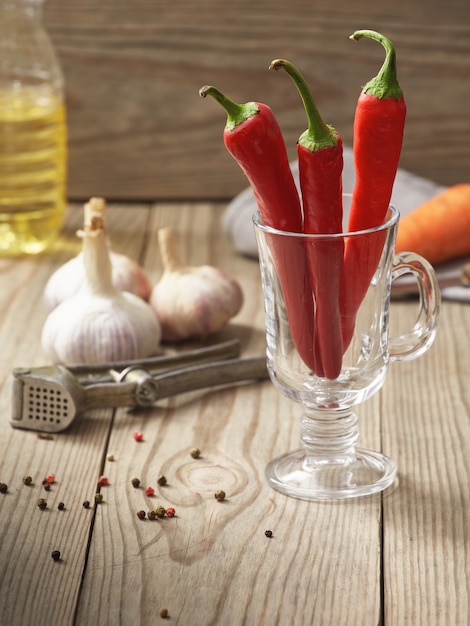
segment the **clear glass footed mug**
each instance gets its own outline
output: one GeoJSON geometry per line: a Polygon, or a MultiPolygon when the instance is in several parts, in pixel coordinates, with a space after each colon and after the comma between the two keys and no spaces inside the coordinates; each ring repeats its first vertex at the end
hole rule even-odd
{"type": "Polygon", "coordinates": [[[301,449],[286,454],[270,462],[266,469],[267,481],[278,491],[303,499],[336,499],[367,495],[383,490],[394,482],[397,472],[396,462],[382,453],[358,447],[358,419],[352,407],[367,399],[383,385],[390,361],[415,359],[429,348],[435,337],[439,317],[440,293],[436,277],[431,264],[413,252],[393,255],[399,214],[392,206],[384,224],[374,229],[334,235],[307,235],[279,231],[263,225],[258,211],[253,218],[259,252],[259,260],[264,294],[268,369],[275,387],[304,408],[301,417],[301,449]],[[418,315],[409,333],[389,338],[389,311],[392,280],[406,273],[413,274],[419,286],[418,315]]]}

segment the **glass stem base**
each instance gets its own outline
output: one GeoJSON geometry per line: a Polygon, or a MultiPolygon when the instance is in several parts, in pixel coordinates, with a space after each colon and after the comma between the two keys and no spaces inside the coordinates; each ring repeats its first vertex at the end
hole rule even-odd
{"type": "Polygon", "coordinates": [[[358,439],[357,416],[350,410],[315,411],[307,408],[301,418],[301,438],[303,448],[282,456],[269,463],[266,469],[266,477],[269,484],[275,489],[283,493],[297,498],[310,500],[325,499],[342,499],[370,495],[384,490],[394,482],[397,472],[396,462],[381,453],[356,447],[358,439]]]}

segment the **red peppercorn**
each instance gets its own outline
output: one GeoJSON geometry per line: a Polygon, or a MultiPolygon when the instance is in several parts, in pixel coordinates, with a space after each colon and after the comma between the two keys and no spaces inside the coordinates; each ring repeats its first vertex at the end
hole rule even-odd
{"type": "Polygon", "coordinates": [[[45,480],[46,483],[49,484],[53,484],[55,481],[55,475],[53,474],[48,474],[50,475],[46,475],[45,480]]]}
{"type": "Polygon", "coordinates": [[[143,433],[141,432],[135,432],[133,436],[135,440],[139,442],[143,441],[143,433]]]}
{"type": "Polygon", "coordinates": [[[98,480],[98,485],[101,486],[109,486],[109,479],[105,476],[100,476],[100,477],[98,480]]]}
{"type": "Polygon", "coordinates": [[[165,512],[167,517],[174,517],[176,514],[175,509],[172,507],[168,507],[165,512]]]}
{"type": "Polygon", "coordinates": [[[148,496],[153,496],[155,493],[155,489],[153,487],[149,486],[145,488],[145,495],[148,496]]]}

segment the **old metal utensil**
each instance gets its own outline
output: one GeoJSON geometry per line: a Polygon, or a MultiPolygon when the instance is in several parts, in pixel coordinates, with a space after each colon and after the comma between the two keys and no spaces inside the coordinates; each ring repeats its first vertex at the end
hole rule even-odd
{"type": "Polygon", "coordinates": [[[120,363],[108,363],[97,366],[75,366],[67,367],[60,365],[32,368],[16,368],[13,372],[12,416],[9,423],[14,427],[50,433],[61,432],[67,428],[78,415],[95,408],[111,408],[125,406],[148,406],[161,399],[197,389],[239,382],[266,378],[268,374],[264,357],[245,359],[235,358],[239,351],[239,342],[234,341],[173,356],[120,363]]]}

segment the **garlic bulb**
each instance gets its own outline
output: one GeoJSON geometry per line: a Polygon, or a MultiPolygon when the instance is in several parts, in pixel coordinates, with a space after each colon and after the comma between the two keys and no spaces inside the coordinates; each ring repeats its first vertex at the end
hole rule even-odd
{"type": "Polygon", "coordinates": [[[150,297],[150,304],[158,315],[162,329],[162,340],[167,341],[177,341],[193,337],[203,337],[219,330],[234,316],[239,312],[243,302],[243,294],[239,283],[220,269],[208,265],[198,266],[187,266],[182,263],[177,252],[173,231],[169,227],[159,230],[158,236],[164,271],[160,280],[154,288],[150,297]]]}
{"type": "MultiPolygon", "coordinates": [[[[45,305],[48,311],[53,310],[58,304],[78,291],[85,279],[85,269],[82,251],[79,254],[65,263],[52,274],[45,286],[43,297],[45,305]]],[[[152,287],[150,280],[138,263],[126,255],[114,252],[110,248],[110,254],[112,269],[112,282],[119,290],[133,293],[148,302],[152,287]]],[[[96,214],[100,214],[104,222],[106,205],[103,198],[91,198],[89,202],[96,214]]]]}
{"type": "Polygon", "coordinates": [[[94,211],[93,203],[85,205],[85,229],[79,233],[82,237],[85,280],[77,292],[59,304],[47,317],[42,332],[42,346],[48,357],[55,363],[76,363],[93,364],[105,361],[117,361],[143,358],[158,353],[161,336],[161,328],[158,320],[150,305],[136,295],[118,290],[112,283],[112,269],[102,215],[94,211]]]}

